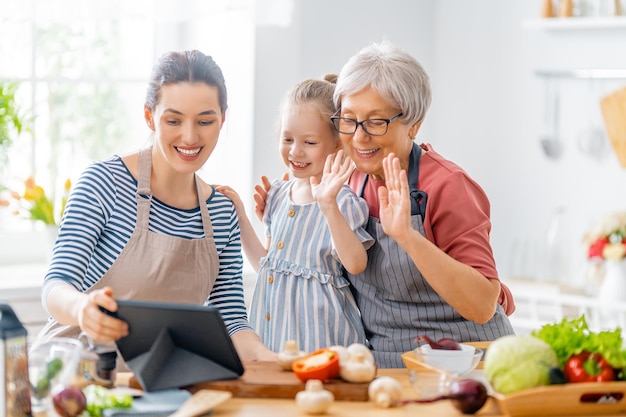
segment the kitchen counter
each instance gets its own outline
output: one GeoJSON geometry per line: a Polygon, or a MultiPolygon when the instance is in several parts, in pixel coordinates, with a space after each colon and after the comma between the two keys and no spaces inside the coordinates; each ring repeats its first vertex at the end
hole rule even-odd
{"type": "Polygon", "coordinates": [[[595,331],[606,330],[612,330],[618,327],[626,330],[626,302],[614,302],[609,305],[592,294],[586,294],[581,288],[572,288],[559,283],[526,279],[509,279],[505,281],[515,298],[516,310],[510,317],[511,322],[517,334],[527,333],[540,328],[543,324],[559,322],[564,318],[572,319],[577,318],[584,314],[591,329],[595,331]]]}
{"type": "MultiPolygon", "coordinates": [[[[513,415],[566,416],[576,415],[581,416],[599,415],[608,416],[626,416],[626,404],[619,398],[625,391],[625,383],[620,381],[601,384],[594,382],[541,387],[510,394],[499,401],[490,396],[486,403],[475,415],[501,417],[513,415]]],[[[257,391],[262,395],[247,395],[253,391],[231,386],[234,397],[214,407],[212,416],[260,417],[278,417],[307,416],[297,408],[293,395],[285,396],[281,384],[275,385],[271,370],[267,372],[269,380],[267,386],[276,385],[276,395],[282,398],[267,398],[274,391],[265,389],[257,391]]],[[[362,417],[425,416],[433,417],[446,416],[463,416],[461,412],[454,407],[451,400],[443,400],[431,403],[413,403],[390,408],[380,408],[370,401],[335,401],[325,415],[332,416],[362,417]]],[[[417,398],[410,381],[410,369],[378,369],[378,376],[390,376],[400,382],[403,391],[401,399],[408,400],[417,398]]],[[[132,374],[118,374],[118,386],[128,385],[138,387],[136,381],[131,379],[132,374]]],[[[219,389],[220,384],[211,387],[212,383],[198,383],[188,388],[192,393],[202,388],[219,389]]],[[[483,369],[477,369],[465,378],[484,380],[483,369]]],[[[325,384],[330,389],[337,388],[334,383],[325,384]]],[[[345,396],[346,390],[341,390],[343,398],[350,398],[345,396]]],[[[248,378],[250,384],[254,379],[248,378]]],[[[351,398],[367,398],[361,396],[351,398]]]]}
{"type": "MultiPolygon", "coordinates": [[[[618,401],[612,405],[604,405],[600,402],[591,406],[582,404],[572,398],[559,388],[559,392],[551,391],[549,395],[545,393],[535,393],[536,397],[524,397],[522,405],[516,400],[517,415],[567,416],[576,415],[583,416],[596,415],[620,417],[626,415],[626,408],[618,401]],[[611,414],[606,409],[602,411],[603,406],[615,411],[611,414]],[[559,409],[564,410],[562,414],[555,413],[559,409]],[[530,408],[523,404],[533,404],[530,408]],[[529,409],[535,410],[528,414],[529,409]]],[[[417,417],[421,416],[436,417],[459,417],[464,415],[452,405],[451,400],[442,400],[428,404],[410,404],[389,408],[379,408],[369,401],[335,401],[324,415],[342,417],[417,417]]],[[[306,413],[300,411],[292,399],[245,398],[233,397],[215,407],[209,415],[219,417],[307,417],[306,413]]],[[[390,376],[396,378],[403,387],[403,399],[410,399],[416,397],[409,380],[409,369],[380,369],[377,376],[390,376]]],[[[479,416],[508,417],[509,415],[502,412],[496,400],[490,397],[485,405],[474,415],[479,416]]],[[[579,399],[580,392],[598,392],[596,388],[590,389],[595,383],[573,384],[570,389],[578,393],[574,396],[579,399]],[[577,386],[587,386],[579,391],[577,386]]],[[[128,386],[132,373],[118,373],[116,387],[128,386]]],[[[59,417],[54,411],[47,413],[36,413],[33,417],[59,417]]],[[[607,390],[624,393],[623,388],[613,385],[607,390]]],[[[544,387],[550,391],[555,388],[544,387]]],[[[607,384],[624,384],[620,382],[607,384]]]]}
{"type": "MultiPolygon", "coordinates": [[[[335,401],[329,409],[326,415],[331,416],[353,417],[420,416],[438,417],[442,416],[463,416],[448,400],[428,404],[412,404],[386,409],[376,407],[373,402],[365,401],[335,401]]],[[[283,417],[306,416],[303,412],[299,411],[293,399],[241,398],[234,397],[217,406],[213,411],[213,416],[262,417],[283,417]]],[[[382,369],[377,372],[379,376],[384,375],[391,376],[397,379],[403,385],[403,398],[407,399],[416,397],[409,380],[409,369],[382,369]]],[[[495,416],[502,416],[496,403],[490,398],[487,403],[476,415],[495,416]]],[[[131,374],[123,373],[118,375],[118,386],[128,384],[131,374]]]]}
{"type": "Polygon", "coordinates": [[[43,309],[41,301],[41,288],[48,264],[37,262],[20,264],[0,264],[0,302],[6,303],[10,305],[19,319],[26,328],[28,332],[28,339],[30,343],[47,321],[48,315],[43,309]]]}

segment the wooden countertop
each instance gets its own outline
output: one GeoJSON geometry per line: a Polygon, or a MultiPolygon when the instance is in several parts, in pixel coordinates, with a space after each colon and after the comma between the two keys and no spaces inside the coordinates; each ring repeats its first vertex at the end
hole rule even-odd
{"type": "MultiPolygon", "coordinates": [[[[443,416],[463,416],[461,412],[454,408],[450,401],[446,400],[430,404],[410,404],[398,407],[386,409],[376,407],[373,402],[365,401],[335,401],[325,415],[332,416],[353,417],[420,416],[438,417],[443,416]]],[[[283,417],[306,416],[306,414],[299,411],[293,399],[240,398],[234,397],[214,408],[212,416],[265,417],[283,417]]],[[[404,399],[415,398],[415,394],[409,380],[409,369],[382,369],[378,371],[378,375],[386,375],[394,377],[403,385],[404,399]]],[[[493,416],[502,416],[494,400],[490,399],[487,403],[476,415],[493,416]]],[[[118,377],[119,385],[125,385],[129,379],[129,375],[121,374],[118,377]]]]}
{"type": "MultiPolygon", "coordinates": [[[[386,409],[376,407],[373,402],[365,401],[335,401],[329,409],[326,415],[330,416],[353,417],[420,416],[438,417],[443,416],[462,416],[463,414],[451,405],[450,401],[446,400],[430,404],[410,404],[398,407],[386,409]]],[[[266,399],[232,398],[212,411],[214,416],[263,417],[281,417],[306,416],[306,414],[299,411],[293,399],[266,399]]],[[[415,394],[409,382],[409,369],[380,369],[378,375],[389,375],[400,381],[404,389],[404,398],[414,398],[415,394]]],[[[496,404],[488,402],[476,415],[500,416],[499,411],[496,404]]]]}
{"type": "MultiPolygon", "coordinates": [[[[593,396],[608,394],[624,395],[626,388],[624,382],[609,382],[604,384],[591,383],[581,384],[569,384],[563,387],[542,387],[508,396],[501,408],[496,399],[490,397],[485,405],[474,415],[481,416],[506,417],[510,415],[522,416],[588,416],[595,415],[624,417],[626,413],[626,403],[620,400],[591,403],[583,401],[583,396],[591,393],[593,396]]],[[[455,408],[448,399],[428,404],[410,404],[389,408],[379,408],[369,401],[339,401],[335,400],[325,415],[340,417],[394,417],[403,416],[410,417],[427,416],[431,417],[464,416],[461,412],[455,408]]],[[[307,415],[298,409],[293,398],[273,398],[233,397],[214,408],[211,416],[230,417],[306,417],[307,415]]],[[[391,376],[398,380],[403,388],[403,399],[417,398],[409,379],[409,369],[401,369],[380,369],[377,376],[391,376]]],[[[132,374],[118,374],[118,385],[128,385],[132,374]]],[[[481,380],[483,372],[479,369],[472,377],[481,380]]],[[[189,389],[203,389],[203,382],[189,389]]]]}

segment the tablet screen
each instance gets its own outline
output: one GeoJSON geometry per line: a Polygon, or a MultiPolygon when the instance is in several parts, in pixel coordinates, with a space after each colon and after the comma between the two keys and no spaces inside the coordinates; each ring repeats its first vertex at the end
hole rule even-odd
{"type": "Polygon", "coordinates": [[[129,323],[129,335],[118,340],[117,345],[121,355],[144,388],[150,390],[184,386],[197,382],[237,378],[243,374],[244,368],[229,336],[221,315],[217,309],[206,306],[158,302],[123,300],[116,300],[118,304],[118,311],[110,314],[129,323]]]}

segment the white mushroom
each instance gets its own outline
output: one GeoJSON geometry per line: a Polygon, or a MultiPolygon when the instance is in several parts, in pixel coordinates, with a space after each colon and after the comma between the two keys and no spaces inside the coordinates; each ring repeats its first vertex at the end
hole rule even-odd
{"type": "Polygon", "coordinates": [[[351,355],[347,362],[340,366],[340,377],[344,380],[348,382],[363,383],[372,381],[376,374],[376,366],[366,358],[363,352],[356,352],[351,355]]]}
{"type": "Polygon", "coordinates": [[[305,356],[306,356],[306,352],[299,350],[298,343],[294,340],[289,340],[285,342],[284,350],[278,353],[278,363],[283,370],[291,371],[293,362],[305,356]]]}
{"type": "Polygon", "coordinates": [[[314,379],[306,381],[305,390],[297,393],[295,399],[297,407],[302,411],[308,414],[318,415],[326,413],[326,412],[334,400],[334,395],[329,391],[325,390],[321,381],[314,379]]]}
{"type": "Polygon", "coordinates": [[[373,401],[378,407],[385,408],[393,407],[402,397],[402,387],[399,381],[392,377],[388,376],[380,376],[373,380],[368,387],[368,394],[370,401],[373,401]]]}
{"type": "Polygon", "coordinates": [[[350,357],[350,353],[348,352],[347,347],[339,345],[334,345],[330,347],[329,348],[329,349],[335,351],[338,355],[338,356],[340,367],[344,365],[348,361],[350,357]]]}
{"type": "Polygon", "coordinates": [[[361,353],[364,355],[365,359],[372,363],[373,364],[375,364],[375,360],[371,350],[366,346],[360,343],[353,343],[347,347],[347,350],[350,355],[352,355],[356,353],[361,353]]]}

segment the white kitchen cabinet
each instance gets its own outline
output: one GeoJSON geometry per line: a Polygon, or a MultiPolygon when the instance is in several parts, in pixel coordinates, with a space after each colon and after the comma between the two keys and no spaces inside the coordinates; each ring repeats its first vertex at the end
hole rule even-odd
{"type": "Polygon", "coordinates": [[[534,330],[538,330],[543,324],[558,323],[564,318],[571,319],[577,318],[584,314],[590,328],[595,331],[606,330],[612,330],[618,327],[626,330],[626,303],[615,303],[608,305],[592,295],[586,295],[554,283],[526,280],[510,279],[505,282],[514,295],[517,310],[510,316],[510,320],[517,334],[527,334],[534,330]]]}

